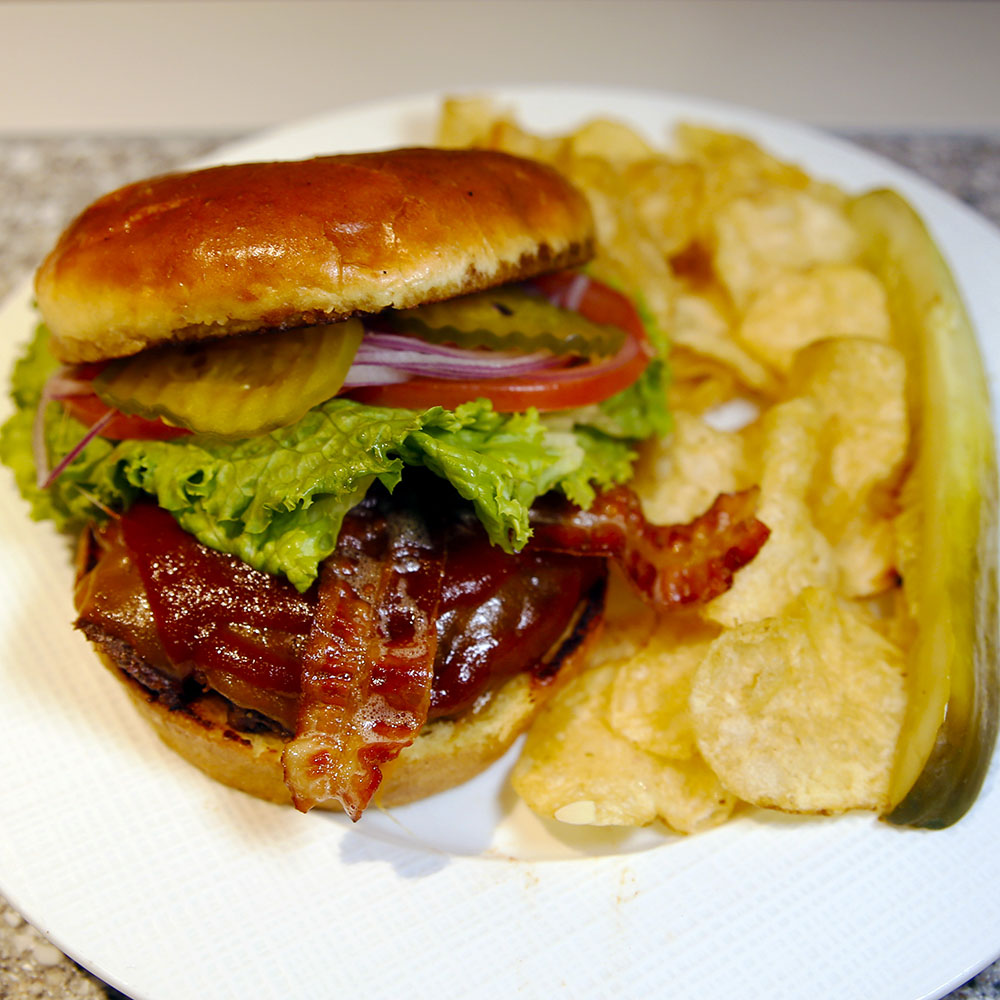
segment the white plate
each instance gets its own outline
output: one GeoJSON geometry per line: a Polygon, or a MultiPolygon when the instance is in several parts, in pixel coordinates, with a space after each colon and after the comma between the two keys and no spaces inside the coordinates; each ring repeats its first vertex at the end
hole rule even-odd
{"type": "MultiPolygon", "coordinates": [[[[354,828],[342,819],[275,808],[214,784],[160,746],[71,629],[69,550],[46,525],[28,524],[23,504],[3,478],[0,498],[0,891],[59,946],[107,981],[140,1000],[343,996],[437,998],[444,992],[469,997],[701,997],[724,994],[745,998],[868,997],[896,1000],[937,997],[966,980],[1000,954],[1000,801],[994,768],[974,809],[955,827],[939,832],[899,830],[864,815],[813,821],[752,814],[711,833],[684,839],[649,830],[634,836],[558,834],[515,805],[504,784],[508,760],[464,788],[392,814],[369,814],[354,828]]],[[[607,90],[516,89],[501,94],[532,128],[563,128],[598,113],[626,119],[659,140],[676,119],[698,120],[752,133],[778,152],[851,189],[892,184],[918,204],[957,270],[995,376],[1000,326],[1000,236],[981,219],[919,178],[822,134],[754,113],[685,98],[607,90]]],[[[286,157],[427,140],[438,100],[430,96],[362,108],[283,130],[234,146],[215,159],[286,157]]],[[[0,367],[4,372],[32,323],[26,288],[0,314],[0,367]]]]}

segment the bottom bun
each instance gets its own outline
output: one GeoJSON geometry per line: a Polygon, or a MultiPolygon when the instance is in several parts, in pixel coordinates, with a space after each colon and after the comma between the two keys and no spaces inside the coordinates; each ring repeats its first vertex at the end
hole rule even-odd
{"type": "MultiPolygon", "coordinates": [[[[425,725],[412,745],[403,750],[397,759],[382,766],[383,780],[373,802],[385,807],[403,805],[445,790],[473,778],[504,754],[530,723],[543,704],[579,671],[600,629],[602,599],[583,609],[570,637],[560,645],[558,674],[541,682],[528,673],[519,674],[480,700],[473,709],[454,719],[435,720],[425,725]]],[[[123,684],[142,715],[172,750],[219,782],[274,803],[291,804],[291,796],[284,780],[282,757],[285,741],[275,733],[237,732],[228,721],[229,702],[211,691],[176,709],[170,709],[136,681],[115,666],[102,652],[98,654],[123,684]]],[[[317,808],[339,809],[338,802],[321,803],[317,808]]]]}

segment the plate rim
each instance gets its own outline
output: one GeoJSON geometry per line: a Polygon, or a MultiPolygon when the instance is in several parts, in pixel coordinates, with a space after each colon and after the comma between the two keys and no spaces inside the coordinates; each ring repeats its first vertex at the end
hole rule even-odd
{"type": "MultiPolygon", "coordinates": [[[[910,195],[915,189],[918,203],[928,197],[940,210],[941,198],[947,207],[945,214],[956,213],[967,222],[984,229],[985,237],[997,243],[996,250],[1000,254],[1000,235],[991,224],[961,202],[911,171],[853,145],[848,141],[787,119],[713,100],[628,88],[587,87],[477,87],[475,91],[499,94],[503,100],[510,96],[519,103],[529,99],[531,94],[544,93],[549,101],[571,92],[579,99],[602,94],[606,103],[610,94],[611,103],[625,99],[654,100],[665,105],[713,109],[723,119],[758,122],[764,131],[779,129],[784,132],[809,134],[814,142],[842,147],[842,152],[874,162],[889,175],[907,180],[902,186],[910,195]]],[[[213,154],[210,159],[231,155],[231,151],[280,140],[281,133],[298,128],[319,128],[352,113],[370,115],[392,107],[424,105],[440,99],[441,93],[427,92],[400,100],[391,98],[371,102],[351,109],[342,109],[298,123],[267,130],[252,137],[227,144],[213,154]]],[[[58,936],[51,938],[59,947],[108,983],[133,996],[159,1000],[169,993],[148,993],[130,984],[131,975],[122,975],[105,961],[99,962],[73,950],[73,943],[58,936]]],[[[566,871],[587,869],[591,871],[601,869],[603,878],[618,876],[630,868],[644,867],[644,863],[630,855],[528,864],[533,868],[558,866],[564,870],[554,881],[560,882],[566,871]]],[[[977,961],[921,995],[925,997],[940,996],[959,985],[1000,956],[1000,941],[994,951],[981,962],[977,961]]],[[[45,921],[43,913],[36,913],[37,921],[19,904],[17,891],[10,892],[8,882],[4,877],[4,868],[0,866],[0,889],[9,901],[34,924],[44,931],[51,921],[45,921]]],[[[984,801],[997,802],[998,793],[994,787],[998,761],[995,754],[988,781],[990,786],[984,789],[984,801]]],[[[0,329],[5,325],[3,319],[19,294],[23,296],[24,287],[18,287],[0,311],[0,329]]],[[[997,375],[996,358],[984,350],[992,378],[997,375]]],[[[672,842],[649,852],[642,857],[648,857],[677,846],[672,842]]],[[[456,863],[461,866],[466,862],[480,863],[485,859],[467,858],[456,863]]],[[[707,843],[712,834],[701,834],[697,843],[707,843]]],[[[489,865],[506,865],[506,862],[489,859],[489,865]]],[[[703,849],[697,848],[691,852],[697,857],[703,849]]],[[[983,330],[980,326],[980,342],[983,347],[983,330]]],[[[436,873],[428,872],[424,876],[432,879],[436,873]]],[[[0,671],[0,689],[5,675],[0,671]]],[[[388,856],[395,856],[394,850],[389,849],[388,856]]],[[[595,102],[595,110],[600,110],[600,104],[595,102]]],[[[855,820],[849,819],[846,825],[850,826],[855,820]]],[[[398,861],[402,866],[412,862],[398,861]]],[[[695,844],[695,839],[684,843],[695,844]]],[[[513,862],[518,867],[524,862],[513,862]]],[[[832,821],[832,830],[838,821],[832,821]]],[[[0,847],[0,857],[5,853],[0,847]]]]}

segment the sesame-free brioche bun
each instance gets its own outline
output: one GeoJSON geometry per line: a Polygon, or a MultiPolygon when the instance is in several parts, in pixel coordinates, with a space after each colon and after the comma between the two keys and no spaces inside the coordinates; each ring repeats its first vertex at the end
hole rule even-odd
{"type": "Polygon", "coordinates": [[[320,157],[303,161],[242,164],[165,175],[129,185],[98,199],[69,226],[38,271],[35,284],[38,306],[51,334],[52,351],[65,364],[131,355],[156,344],[338,320],[387,308],[407,308],[584,262],[592,254],[593,222],[586,199],[551,167],[495,151],[412,148],[381,152],[320,157]]]}
{"type": "MultiPolygon", "coordinates": [[[[388,807],[410,803],[453,787],[475,777],[506,752],[546,702],[578,672],[601,629],[604,598],[603,591],[584,602],[571,632],[564,638],[544,680],[520,672],[480,699],[473,708],[452,719],[438,719],[425,724],[414,742],[394,760],[380,766],[384,776],[373,803],[388,807]]],[[[178,710],[169,708],[113,662],[107,654],[98,649],[98,655],[125,688],[140,714],[170,748],[218,782],[272,802],[288,805],[292,799],[284,781],[282,759],[284,740],[273,732],[236,732],[229,723],[227,701],[214,692],[207,692],[178,710]]],[[[339,810],[336,800],[318,803],[320,809],[339,810]]]]}

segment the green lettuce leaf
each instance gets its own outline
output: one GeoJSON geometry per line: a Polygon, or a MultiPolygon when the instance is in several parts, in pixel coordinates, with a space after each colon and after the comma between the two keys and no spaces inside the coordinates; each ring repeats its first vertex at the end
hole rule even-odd
{"type": "MultiPolygon", "coordinates": [[[[583,507],[592,502],[594,491],[629,479],[634,458],[632,443],[663,427],[662,372],[656,371],[616,399],[578,413],[542,417],[534,411],[518,414],[496,414],[488,400],[473,401],[452,411],[437,406],[423,412],[367,406],[339,397],[314,408],[295,424],[255,438],[230,443],[199,434],[166,441],[91,441],[47,491],[36,487],[30,430],[42,388],[55,363],[46,361],[42,329],[14,374],[13,396],[20,410],[0,432],[0,455],[13,469],[35,517],[52,518],[64,529],[76,529],[106,510],[124,509],[141,494],[149,494],[205,545],[236,555],[258,569],[287,576],[297,588],[306,589],[316,577],[319,563],[334,550],[342,519],[376,479],[392,490],[408,466],[423,466],[449,481],[475,508],[492,541],[510,552],[521,548],[529,539],[528,509],[535,498],[555,488],[583,507]]],[[[48,456],[54,464],[80,441],[86,429],[53,405],[45,415],[48,456]]]]}

